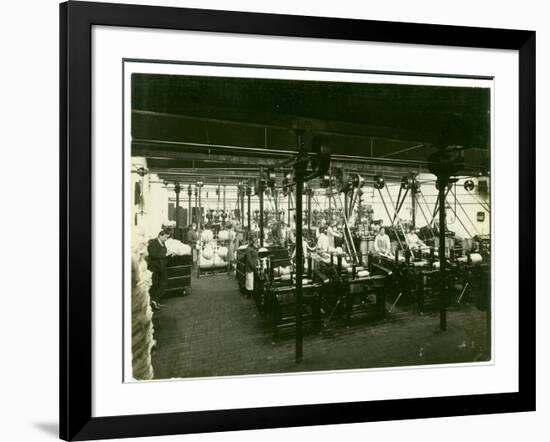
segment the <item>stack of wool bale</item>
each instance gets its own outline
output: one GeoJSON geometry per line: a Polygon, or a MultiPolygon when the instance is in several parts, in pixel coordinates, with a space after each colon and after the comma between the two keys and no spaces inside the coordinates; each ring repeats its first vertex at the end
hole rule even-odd
{"type": "Polygon", "coordinates": [[[172,256],[170,255],[182,256],[187,255],[191,255],[191,247],[187,244],[175,239],[169,238],[165,243],[167,250],[167,255],[172,256]]]}
{"type": "Polygon", "coordinates": [[[146,256],[147,256],[147,240],[142,236],[137,235],[133,238],[132,245],[132,257],[131,261],[132,267],[132,359],[133,377],[137,380],[149,380],[153,378],[153,369],[151,361],[151,351],[155,344],[153,336],[154,332],[152,320],[153,313],[150,304],[149,288],[151,287],[151,273],[147,268],[146,256]]]}

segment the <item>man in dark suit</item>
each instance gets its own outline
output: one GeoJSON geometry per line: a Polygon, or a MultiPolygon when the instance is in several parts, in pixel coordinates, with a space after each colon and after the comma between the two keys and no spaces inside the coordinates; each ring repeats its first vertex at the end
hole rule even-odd
{"type": "Polygon", "coordinates": [[[160,300],[166,288],[168,279],[167,270],[167,251],[165,241],[170,237],[170,233],[162,229],[157,238],[151,240],[148,245],[148,268],[152,273],[152,285],[150,291],[151,305],[155,311],[161,308],[160,300]]]}

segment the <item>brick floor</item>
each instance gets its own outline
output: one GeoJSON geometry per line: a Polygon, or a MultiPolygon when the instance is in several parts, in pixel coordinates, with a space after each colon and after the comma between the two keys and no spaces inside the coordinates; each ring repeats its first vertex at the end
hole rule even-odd
{"type": "Polygon", "coordinates": [[[157,343],[153,356],[155,378],[195,377],[361,368],[480,361],[488,359],[489,349],[487,343],[485,313],[468,304],[452,307],[448,310],[447,331],[439,332],[439,313],[435,311],[420,315],[401,305],[383,321],[370,321],[360,318],[354,319],[350,328],[345,328],[339,320],[332,321],[329,330],[320,334],[311,334],[304,337],[304,361],[300,364],[294,363],[294,340],[292,334],[283,334],[280,342],[273,344],[268,326],[258,314],[254,302],[241,295],[234,276],[225,274],[193,278],[189,296],[163,299],[164,308],[155,315],[155,336],[157,343]]]}

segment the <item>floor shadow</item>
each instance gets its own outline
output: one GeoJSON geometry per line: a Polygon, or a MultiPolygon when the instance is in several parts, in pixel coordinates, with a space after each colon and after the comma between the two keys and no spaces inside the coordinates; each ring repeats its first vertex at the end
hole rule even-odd
{"type": "Polygon", "coordinates": [[[48,434],[56,438],[58,438],[59,432],[59,427],[58,422],[36,422],[32,425],[36,428],[47,434],[48,434]]]}

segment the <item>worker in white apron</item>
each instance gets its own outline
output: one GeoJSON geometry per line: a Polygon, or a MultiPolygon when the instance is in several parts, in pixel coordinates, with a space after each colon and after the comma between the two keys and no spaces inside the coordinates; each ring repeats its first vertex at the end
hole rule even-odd
{"type": "Polygon", "coordinates": [[[389,237],[385,232],[385,227],[380,227],[379,231],[375,238],[374,243],[374,248],[376,253],[386,256],[391,257],[391,245],[389,237]]]}
{"type": "Polygon", "coordinates": [[[335,238],[342,238],[342,236],[339,232],[337,228],[337,224],[336,222],[332,222],[327,229],[326,234],[328,238],[329,244],[329,250],[330,248],[334,248],[336,247],[335,242],[335,238]]]}
{"type": "Polygon", "coordinates": [[[254,276],[258,266],[259,260],[259,256],[258,252],[259,248],[259,241],[257,237],[252,237],[246,250],[245,265],[245,288],[250,295],[254,289],[254,276]]]}

